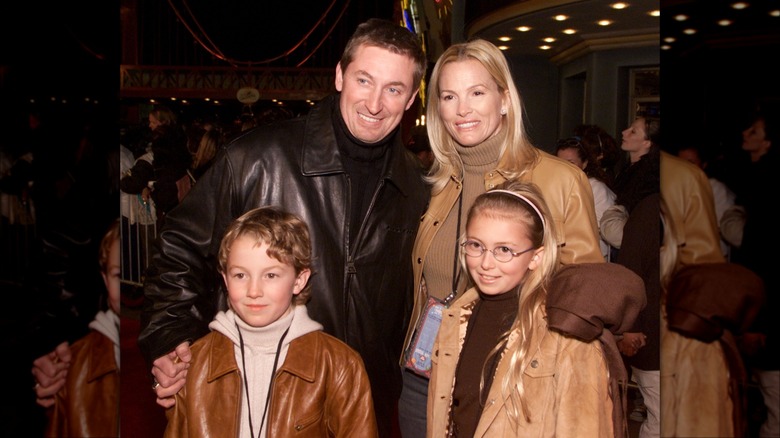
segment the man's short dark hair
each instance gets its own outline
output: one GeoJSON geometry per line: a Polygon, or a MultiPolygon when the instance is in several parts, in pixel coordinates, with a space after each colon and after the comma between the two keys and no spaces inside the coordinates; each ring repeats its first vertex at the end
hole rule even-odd
{"type": "Polygon", "coordinates": [[[360,24],[347,43],[340,62],[342,71],[346,71],[348,65],[353,61],[356,50],[362,45],[374,46],[388,50],[394,53],[410,57],[414,62],[416,67],[413,75],[415,88],[419,86],[427,68],[427,60],[420,41],[416,35],[404,27],[387,20],[374,18],[360,24]]]}

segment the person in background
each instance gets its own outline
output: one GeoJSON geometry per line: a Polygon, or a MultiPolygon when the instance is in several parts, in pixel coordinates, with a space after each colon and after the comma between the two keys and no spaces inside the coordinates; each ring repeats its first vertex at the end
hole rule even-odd
{"type": "Polygon", "coordinates": [[[599,341],[586,342],[548,329],[546,301],[549,282],[558,269],[560,253],[554,221],[537,187],[533,184],[511,182],[479,195],[469,210],[461,243],[461,261],[474,285],[445,309],[435,346],[430,388],[427,401],[428,419],[427,436],[493,437],[540,436],[573,437],[613,437],[612,404],[608,382],[609,371],[599,341]]]}
{"type": "Polygon", "coordinates": [[[734,187],[736,194],[735,205],[724,213],[720,223],[723,238],[732,245],[732,262],[742,265],[759,275],[764,282],[766,297],[766,302],[750,330],[742,338],[741,343],[753,376],[759,384],[768,415],[759,432],[760,437],[780,436],[780,360],[776,353],[780,347],[780,335],[776,319],[780,311],[780,291],[778,287],[777,267],[772,258],[767,256],[767,248],[773,248],[778,239],[774,218],[774,206],[771,200],[776,196],[777,176],[780,169],[777,150],[773,145],[777,142],[780,123],[776,111],[764,108],[751,115],[748,125],[742,133],[742,148],[744,159],[738,163],[734,187]]]}
{"type": "Polygon", "coordinates": [[[647,303],[638,316],[634,325],[616,342],[631,372],[631,379],[637,384],[646,414],[639,429],[639,438],[659,437],[661,420],[660,411],[660,304],[661,300],[659,254],[661,232],[659,214],[660,193],[655,193],[645,197],[636,205],[624,225],[621,249],[614,262],[624,266],[638,275],[643,281],[643,287],[647,303]]]}
{"type": "Polygon", "coordinates": [[[580,138],[582,143],[596,158],[596,164],[603,172],[603,181],[612,189],[617,172],[623,163],[623,157],[621,150],[614,137],[608,133],[600,126],[593,124],[583,124],[577,126],[573,131],[573,136],[580,138]]]}
{"type": "Polygon", "coordinates": [[[660,192],[660,119],[651,119],[639,116],[631,125],[622,132],[622,139],[621,148],[628,157],[628,165],[617,174],[613,187],[616,196],[615,205],[605,210],[599,223],[601,238],[617,251],[612,251],[611,259],[616,256],[621,246],[624,225],[633,209],[645,196],[660,192]]]}
{"type": "MultiPolygon", "coordinates": [[[[597,222],[600,222],[603,212],[614,204],[616,196],[606,183],[606,176],[603,169],[599,166],[596,158],[584,144],[579,137],[569,137],[571,138],[562,139],[557,142],[555,152],[558,157],[570,162],[584,171],[587,176],[593,192],[596,218],[597,222]]],[[[610,253],[610,248],[608,243],[601,239],[600,244],[602,254],[608,262],[610,253]]]]}
{"type": "Polygon", "coordinates": [[[212,163],[216,156],[217,152],[222,145],[222,135],[219,129],[213,127],[210,129],[200,129],[198,133],[194,138],[197,146],[193,154],[191,166],[189,170],[191,175],[195,182],[202,176],[212,163]]]}
{"type": "Polygon", "coordinates": [[[451,46],[441,55],[433,70],[428,88],[427,126],[429,139],[435,159],[426,179],[432,186],[432,197],[427,210],[420,221],[412,255],[414,270],[414,305],[400,360],[404,367],[404,384],[399,407],[401,431],[404,438],[423,437],[426,429],[425,407],[427,398],[432,342],[438,327],[435,313],[466,289],[468,277],[458,266],[458,240],[463,230],[467,211],[477,196],[507,180],[514,179],[535,183],[549,202],[552,220],[559,225],[557,238],[562,246],[560,260],[564,264],[586,262],[604,262],[599,246],[592,191],[584,173],[573,165],[536,148],[527,137],[523,121],[523,102],[514,82],[505,56],[496,46],[485,40],[478,39],[451,46]]]}
{"type": "Polygon", "coordinates": [[[208,325],[218,311],[226,308],[222,282],[215,274],[219,239],[231,221],[250,209],[275,204],[302,218],[310,226],[316,281],[308,308],[311,318],[323,325],[325,332],[341,340],[360,353],[369,376],[380,436],[388,437],[397,426],[396,411],[401,384],[398,363],[412,299],[411,250],[417,226],[429,197],[419,160],[404,148],[400,126],[404,113],[413,104],[428,63],[417,35],[388,20],[372,19],[358,26],[335,69],[335,86],[338,93],[322,100],[305,116],[266,124],[238,135],[221,152],[182,202],[167,216],[146,275],[139,344],[149,362],[159,403],[167,407],[176,403],[172,397],[184,384],[191,361],[190,344],[208,333],[208,325]]]}
{"type": "Polygon", "coordinates": [[[146,155],[137,159],[132,168],[120,180],[120,191],[131,194],[140,194],[145,201],[153,200],[157,216],[157,226],[159,230],[164,225],[165,217],[171,210],[179,204],[180,199],[177,181],[186,176],[191,163],[191,156],[187,147],[187,140],[184,130],[179,126],[175,113],[165,106],[156,106],[148,115],[149,126],[152,135],[149,147],[150,156],[146,155]]]}
{"type": "Polygon", "coordinates": [[[323,437],[377,437],[377,431],[369,381],[361,357],[343,342],[322,332],[322,325],[308,317],[306,305],[311,293],[312,246],[307,225],[299,218],[276,207],[269,206],[253,209],[236,219],[226,230],[218,253],[219,269],[226,285],[229,307],[227,311],[220,311],[209,325],[211,332],[196,341],[191,348],[192,361],[185,386],[176,394],[176,404],[166,412],[168,422],[165,437],[214,436],[288,437],[304,435],[323,437]]]}
{"type": "Polygon", "coordinates": [[[101,274],[107,291],[107,308],[98,312],[94,319],[89,325],[90,331],[87,335],[70,345],[69,359],[70,367],[64,386],[55,393],[52,404],[47,409],[48,422],[45,437],[119,437],[119,382],[120,376],[119,337],[120,289],[120,223],[118,219],[112,223],[101,242],[98,260],[101,274]]]}

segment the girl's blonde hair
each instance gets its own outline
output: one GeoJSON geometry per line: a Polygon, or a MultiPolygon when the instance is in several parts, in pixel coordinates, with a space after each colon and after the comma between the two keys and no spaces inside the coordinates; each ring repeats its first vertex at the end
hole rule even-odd
{"type": "Polygon", "coordinates": [[[522,99],[514,83],[510,69],[504,54],[493,43],[480,39],[475,39],[468,42],[450,46],[440,57],[433,70],[429,84],[427,115],[427,127],[430,143],[435,159],[427,179],[433,185],[432,194],[440,192],[453,175],[460,178],[463,172],[463,164],[455,146],[456,142],[446,129],[439,111],[439,83],[443,67],[450,63],[471,60],[476,60],[486,69],[496,83],[501,93],[508,93],[509,107],[504,119],[506,138],[501,148],[498,168],[509,179],[517,179],[534,166],[539,157],[539,152],[530,142],[524,128],[522,99]]]}
{"type": "MultiPolygon", "coordinates": [[[[506,375],[501,384],[503,393],[509,394],[508,415],[518,423],[522,415],[528,422],[529,416],[523,382],[522,359],[528,357],[533,326],[533,315],[545,305],[548,285],[559,265],[559,251],[554,224],[549,209],[536,184],[511,180],[495,188],[512,192],[518,196],[501,191],[492,190],[479,195],[468,212],[466,227],[477,217],[489,217],[515,222],[524,229],[534,248],[544,248],[536,269],[527,271],[516,291],[519,295],[518,313],[510,329],[501,336],[498,343],[491,352],[486,363],[496,354],[508,355],[510,373],[506,375]],[[510,348],[506,348],[510,339],[517,335],[510,348]]],[[[480,386],[481,391],[485,390],[485,368],[483,363],[483,374],[480,386]]],[[[465,253],[461,252],[461,262],[465,270],[465,253]]],[[[465,241],[465,235],[460,241],[465,241]]]]}

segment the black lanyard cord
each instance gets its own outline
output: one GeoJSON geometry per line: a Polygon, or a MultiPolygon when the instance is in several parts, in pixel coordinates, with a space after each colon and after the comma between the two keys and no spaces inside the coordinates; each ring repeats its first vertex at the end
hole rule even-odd
{"type": "MultiPolygon", "coordinates": [[[[289,330],[289,326],[279,339],[268,387],[265,406],[263,413],[262,419],[258,433],[258,437],[260,437],[269,407],[269,403],[273,386],[274,376],[276,371],[283,342],[289,330]]],[[[240,344],[244,383],[247,401],[247,407],[249,418],[250,436],[254,437],[250,401],[250,397],[245,363],[244,344],[243,338],[237,323],[235,324],[238,331],[240,344]]]]}

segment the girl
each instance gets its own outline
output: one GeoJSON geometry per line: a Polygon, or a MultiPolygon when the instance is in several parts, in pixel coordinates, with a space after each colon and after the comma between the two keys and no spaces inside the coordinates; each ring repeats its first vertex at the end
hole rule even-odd
{"type": "Polygon", "coordinates": [[[545,307],[548,283],[559,265],[558,241],[548,208],[534,184],[514,181],[479,196],[469,211],[461,247],[461,260],[474,285],[444,310],[434,352],[428,400],[428,436],[492,437],[513,436],[587,436],[613,436],[612,407],[608,386],[608,369],[598,341],[588,343],[548,330],[545,307]]]}

